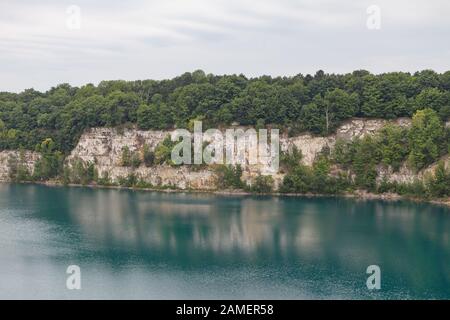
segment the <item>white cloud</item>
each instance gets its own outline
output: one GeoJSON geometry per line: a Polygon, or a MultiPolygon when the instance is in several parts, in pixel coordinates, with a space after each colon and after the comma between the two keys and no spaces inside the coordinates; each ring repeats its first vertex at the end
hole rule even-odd
{"type": "Polygon", "coordinates": [[[198,68],[215,73],[244,73],[250,76],[263,74],[284,75],[313,72],[320,68],[330,72],[347,72],[363,67],[375,72],[402,70],[412,71],[430,67],[440,71],[449,69],[450,2],[443,0],[354,1],[350,0],[209,0],[95,1],[82,0],[62,1],[20,1],[2,0],[0,7],[0,57],[3,67],[0,76],[0,90],[20,90],[29,87],[45,90],[58,83],[69,82],[75,85],[109,79],[167,78],[198,68]],[[381,31],[371,31],[366,28],[366,8],[372,4],[380,5],[382,15],[381,31]],[[73,4],[81,7],[82,21],[81,30],[69,30],[66,26],[66,8],[73,4]]]}

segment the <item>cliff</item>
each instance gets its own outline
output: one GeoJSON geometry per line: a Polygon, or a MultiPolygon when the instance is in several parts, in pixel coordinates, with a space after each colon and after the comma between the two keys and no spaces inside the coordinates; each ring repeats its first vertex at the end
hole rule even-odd
{"type": "Polygon", "coordinates": [[[23,164],[30,174],[33,172],[35,163],[40,159],[40,154],[35,152],[29,151],[24,151],[21,155],[21,151],[12,150],[0,151],[0,181],[9,181],[10,177],[9,178],[10,172],[10,166],[8,162],[12,159],[19,159],[23,156],[23,164]]]}
{"type": "MultiPolygon", "coordinates": [[[[167,165],[147,167],[143,165],[135,168],[121,166],[122,149],[127,146],[131,152],[140,152],[146,143],[152,151],[166,136],[174,133],[167,131],[145,131],[134,129],[126,129],[121,132],[113,128],[92,128],[84,133],[81,137],[78,144],[68,157],[68,161],[78,158],[86,162],[94,162],[100,176],[107,173],[113,182],[132,173],[155,186],[171,186],[181,189],[200,189],[209,190],[216,189],[216,174],[212,168],[197,169],[196,166],[178,166],[174,167],[167,165]]],[[[352,139],[356,137],[361,137],[366,134],[372,134],[383,127],[388,121],[377,119],[353,119],[346,122],[336,130],[335,134],[325,137],[315,136],[307,133],[294,137],[280,136],[280,150],[284,152],[290,150],[295,146],[301,151],[303,156],[302,160],[304,164],[311,165],[319,152],[325,147],[333,148],[337,138],[352,139]]],[[[251,184],[254,178],[261,173],[268,174],[269,168],[259,165],[246,165],[242,177],[246,183],[251,184]]],[[[271,174],[274,179],[274,189],[278,188],[284,177],[282,173],[271,174]]],[[[395,121],[398,125],[405,126],[410,125],[410,119],[400,118],[395,121]]],[[[415,175],[410,171],[411,181],[415,175]]]]}
{"type": "MultiPolygon", "coordinates": [[[[131,128],[122,130],[114,128],[91,128],[83,133],[77,145],[72,151],[65,161],[70,165],[76,159],[81,159],[86,163],[90,162],[94,164],[100,178],[107,174],[111,181],[115,182],[132,174],[153,186],[170,187],[181,189],[193,189],[210,190],[217,189],[217,177],[213,168],[206,166],[199,167],[195,165],[189,166],[181,166],[159,165],[147,167],[143,164],[135,168],[121,165],[122,149],[127,146],[131,152],[141,152],[145,143],[151,151],[168,136],[174,133],[170,131],[145,131],[131,128]]],[[[295,146],[302,152],[304,164],[311,165],[318,153],[326,147],[332,149],[337,139],[344,139],[348,140],[368,134],[372,134],[379,130],[389,121],[378,119],[351,119],[339,127],[334,134],[324,137],[315,136],[307,133],[294,137],[280,136],[280,150],[284,152],[290,150],[295,146]]],[[[389,168],[379,167],[379,181],[385,177],[388,181],[411,182],[416,178],[421,177],[427,172],[432,172],[433,166],[415,174],[404,164],[398,172],[394,172],[389,168]]],[[[257,175],[270,173],[269,168],[261,165],[249,165],[244,167],[242,179],[250,185],[257,175]]],[[[12,156],[19,156],[19,151],[1,151],[0,156],[0,182],[9,180],[8,169],[8,158],[12,156]]],[[[40,157],[36,152],[26,151],[25,156],[25,163],[31,174],[34,164],[40,157]]],[[[271,174],[274,179],[274,188],[277,190],[285,174],[280,172],[275,174],[271,174]]],[[[400,118],[392,121],[400,126],[408,126],[412,123],[408,118],[400,118]]],[[[445,160],[448,166],[449,160],[448,155],[445,160]]]]}

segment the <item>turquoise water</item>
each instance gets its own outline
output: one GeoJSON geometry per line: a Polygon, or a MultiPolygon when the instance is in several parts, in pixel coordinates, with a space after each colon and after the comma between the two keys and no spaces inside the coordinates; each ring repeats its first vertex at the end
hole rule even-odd
{"type": "Polygon", "coordinates": [[[163,193],[123,190],[57,187],[30,185],[0,184],[0,298],[33,298],[89,299],[94,298],[195,299],[199,298],[259,299],[263,298],[286,299],[337,299],[450,298],[450,208],[407,202],[362,201],[339,198],[314,198],[235,196],[222,196],[207,194],[163,193]],[[381,290],[368,290],[366,286],[366,267],[377,264],[381,269],[381,290]],[[78,265],[81,269],[81,290],[67,290],[66,285],[68,265],[78,265]]]}

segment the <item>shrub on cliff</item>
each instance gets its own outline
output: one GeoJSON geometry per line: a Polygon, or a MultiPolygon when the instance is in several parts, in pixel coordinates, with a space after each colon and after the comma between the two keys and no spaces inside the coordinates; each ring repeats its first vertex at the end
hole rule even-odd
{"type": "Polygon", "coordinates": [[[443,162],[439,162],[436,168],[432,177],[426,181],[427,188],[431,197],[435,198],[436,197],[438,198],[443,197],[450,196],[450,170],[446,169],[443,162]]]}
{"type": "Polygon", "coordinates": [[[8,170],[8,175],[11,180],[16,182],[27,181],[31,180],[31,176],[27,166],[26,167],[25,158],[25,152],[22,148],[19,152],[19,156],[17,156],[13,154],[9,155],[7,162],[8,170]]]}
{"type": "Polygon", "coordinates": [[[242,175],[242,170],[241,165],[237,164],[239,165],[234,166],[230,165],[218,165],[214,168],[217,175],[218,181],[217,179],[217,184],[218,188],[227,188],[240,189],[243,187],[243,183],[241,179],[242,175]]]}
{"type": "Polygon", "coordinates": [[[274,181],[272,177],[273,176],[265,175],[258,175],[254,180],[252,184],[249,188],[250,191],[256,193],[269,193],[273,191],[273,187],[274,181]]]}
{"type": "Polygon", "coordinates": [[[293,168],[299,164],[302,158],[302,154],[300,150],[294,145],[292,149],[285,152],[281,152],[280,157],[280,166],[282,170],[288,172],[292,170],[293,168]]]}
{"type": "Polygon", "coordinates": [[[55,144],[52,139],[48,138],[41,143],[36,146],[35,150],[41,153],[41,157],[35,164],[33,172],[33,179],[35,180],[44,181],[58,176],[62,173],[63,169],[63,162],[64,158],[63,154],[55,149],[55,144]]]}
{"type": "Polygon", "coordinates": [[[409,162],[414,169],[421,169],[435,161],[445,152],[445,133],[443,125],[437,114],[434,110],[429,108],[417,111],[413,116],[412,125],[408,135],[411,151],[409,155],[409,162]]]}
{"type": "Polygon", "coordinates": [[[169,135],[165,139],[156,146],[154,154],[154,163],[159,165],[166,164],[172,164],[171,155],[172,150],[176,143],[177,142],[172,142],[172,141],[169,135]]]}
{"type": "Polygon", "coordinates": [[[143,149],[143,161],[145,165],[145,166],[150,167],[154,165],[155,160],[155,156],[154,152],[151,151],[149,146],[146,144],[144,144],[143,149]]]}

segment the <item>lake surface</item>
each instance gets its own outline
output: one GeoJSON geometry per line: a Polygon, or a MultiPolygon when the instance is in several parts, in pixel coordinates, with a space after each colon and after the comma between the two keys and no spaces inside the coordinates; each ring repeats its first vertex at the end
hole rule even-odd
{"type": "Polygon", "coordinates": [[[309,198],[241,196],[221,196],[208,194],[164,193],[123,190],[57,187],[32,185],[0,184],[0,298],[117,299],[211,299],[215,298],[244,299],[349,299],[450,299],[450,208],[402,201],[395,202],[367,201],[339,198],[309,198]],[[67,290],[66,284],[68,265],[78,265],[81,269],[81,290],[67,290]],[[381,270],[381,290],[368,290],[366,285],[368,265],[378,265],[381,270]]]}

